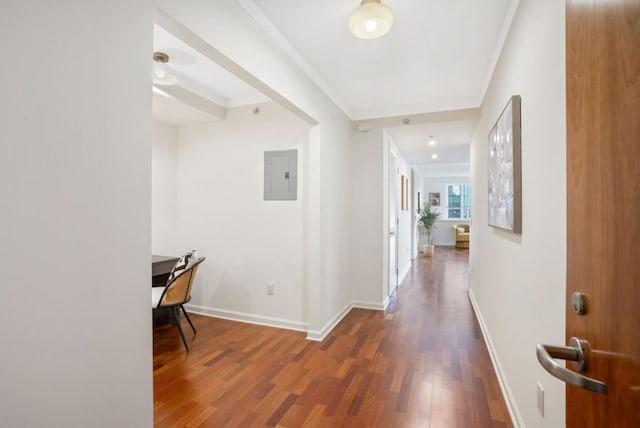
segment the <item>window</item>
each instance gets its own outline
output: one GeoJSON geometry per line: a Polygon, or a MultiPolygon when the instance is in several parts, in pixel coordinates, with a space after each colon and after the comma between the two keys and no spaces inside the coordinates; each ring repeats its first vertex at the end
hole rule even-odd
{"type": "Polygon", "coordinates": [[[471,216],[471,188],[470,184],[451,184],[447,186],[447,210],[448,218],[453,219],[469,219],[471,216]]]}

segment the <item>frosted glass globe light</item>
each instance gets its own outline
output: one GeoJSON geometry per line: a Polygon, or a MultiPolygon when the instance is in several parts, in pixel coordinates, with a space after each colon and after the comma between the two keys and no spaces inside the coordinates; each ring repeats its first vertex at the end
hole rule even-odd
{"type": "Polygon", "coordinates": [[[153,80],[154,85],[173,85],[177,83],[177,78],[173,75],[168,72],[167,68],[167,64],[169,61],[169,57],[165,53],[159,52],[155,52],[153,56],[154,61],[153,80]]]}
{"type": "Polygon", "coordinates": [[[392,10],[387,6],[380,3],[380,0],[362,0],[362,4],[351,13],[348,24],[351,32],[357,37],[363,39],[371,39],[379,37],[387,33],[390,29],[394,22],[394,15],[392,10]]]}

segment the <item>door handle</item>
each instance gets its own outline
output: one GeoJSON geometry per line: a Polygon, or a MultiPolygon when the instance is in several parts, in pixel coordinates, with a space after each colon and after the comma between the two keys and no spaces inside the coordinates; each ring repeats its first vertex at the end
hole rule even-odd
{"type": "Polygon", "coordinates": [[[537,358],[541,365],[553,376],[570,384],[596,393],[607,394],[608,390],[606,383],[582,375],[568,369],[557,363],[553,358],[572,361],[573,369],[581,371],[586,371],[588,367],[588,360],[590,351],[590,347],[587,341],[572,336],[568,347],[537,344],[536,351],[537,358]]]}

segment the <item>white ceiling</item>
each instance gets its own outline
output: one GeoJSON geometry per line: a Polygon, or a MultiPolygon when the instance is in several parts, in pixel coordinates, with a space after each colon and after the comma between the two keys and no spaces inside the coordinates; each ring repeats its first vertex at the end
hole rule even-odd
{"type": "Polygon", "coordinates": [[[328,90],[332,97],[354,120],[474,107],[479,106],[518,0],[382,0],[395,12],[395,24],[387,35],[375,40],[359,40],[348,31],[347,22],[350,12],[360,4],[360,0],[237,0],[277,39],[290,43],[284,47],[299,54],[298,62],[301,66],[317,76],[320,86],[328,90]]]}
{"type": "MultiPolygon", "coordinates": [[[[160,51],[169,55],[170,59],[167,67],[178,79],[177,85],[224,108],[230,108],[270,101],[267,97],[202,54],[183,41],[174,36],[156,24],[154,28],[154,52],[160,51]]],[[[178,126],[182,125],[200,123],[218,120],[174,98],[164,96],[154,90],[153,105],[153,118],[158,120],[178,126]]]]}
{"type": "MultiPolygon", "coordinates": [[[[395,12],[395,24],[388,34],[376,40],[361,40],[350,34],[347,27],[348,16],[361,0],[236,0],[285,50],[353,120],[371,119],[477,107],[479,106],[519,0],[382,0],[395,12]]],[[[170,55],[169,67],[178,78],[180,86],[224,108],[266,102],[268,98],[159,26],[154,24],[154,51],[162,51],[170,55]]],[[[464,169],[469,163],[469,146],[477,120],[464,120],[385,128],[406,159],[424,172],[437,171],[437,166],[456,165],[464,169]],[[435,148],[428,146],[429,135],[435,136],[438,144],[435,148]],[[438,153],[438,160],[430,158],[433,153],[438,153]]],[[[196,110],[171,97],[161,97],[157,92],[154,96],[154,117],[175,125],[219,120],[196,110]]]]}
{"type": "Polygon", "coordinates": [[[451,121],[385,128],[387,133],[409,163],[419,166],[421,173],[429,175],[433,165],[442,164],[467,164],[467,174],[470,158],[470,143],[478,121],[474,120],[451,121]],[[433,136],[436,142],[436,146],[429,146],[429,136],[433,136]],[[437,159],[432,158],[433,153],[438,155],[437,159]]]}

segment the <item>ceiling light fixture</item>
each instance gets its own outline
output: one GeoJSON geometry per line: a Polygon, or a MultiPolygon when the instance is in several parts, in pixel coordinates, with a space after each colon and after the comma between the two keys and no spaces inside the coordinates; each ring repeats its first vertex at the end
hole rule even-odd
{"type": "Polygon", "coordinates": [[[373,39],[381,36],[387,33],[394,23],[394,16],[393,12],[388,6],[384,5],[378,0],[362,0],[361,5],[351,13],[348,23],[350,31],[357,37],[363,39],[373,39]]]}
{"type": "Polygon", "coordinates": [[[437,159],[438,157],[438,155],[436,154],[432,154],[432,159],[437,159]]]}
{"type": "Polygon", "coordinates": [[[436,142],[433,136],[430,136],[429,139],[429,145],[431,146],[435,146],[436,144],[436,142]]]}
{"type": "Polygon", "coordinates": [[[169,61],[169,57],[166,53],[160,52],[154,52],[153,57],[154,62],[153,79],[153,83],[157,85],[165,85],[163,86],[173,85],[177,83],[177,78],[168,72],[168,68],[167,65],[169,61]]]}

